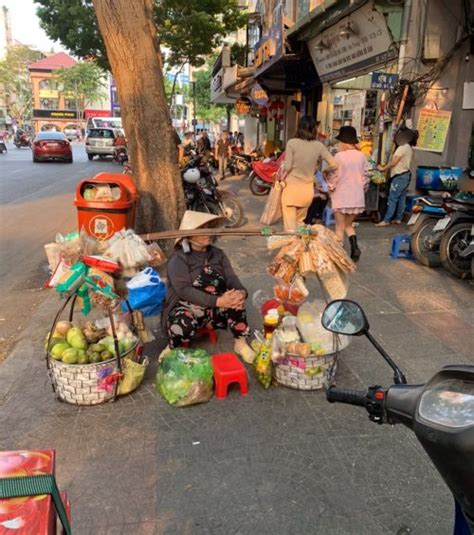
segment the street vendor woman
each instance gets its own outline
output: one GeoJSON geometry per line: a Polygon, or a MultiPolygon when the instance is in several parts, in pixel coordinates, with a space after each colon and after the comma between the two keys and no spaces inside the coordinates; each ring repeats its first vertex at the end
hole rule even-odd
{"type": "MultiPolygon", "coordinates": [[[[195,236],[176,239],[174,252],[170,258],[167,266],[168,290],[162,314],[162,327],[168,338],[168,345],[161,353],[160,360],[172,349],[181,346],[195,337],[200,329],[207,327],[218,329],[229,328],[235,339],[234,350],[244,361],[251,363],[256,356],[247,343],[245,338],[250,334],[245,307],[247,292],[235,273],[227,256],[222,250],[212,245],[214,239],[210,236],[195,236]]],[[[190,230],[215,227],[223,223],[223,219],[215,215],[191,211],[185,211],[179,230],[190,230]]]]}

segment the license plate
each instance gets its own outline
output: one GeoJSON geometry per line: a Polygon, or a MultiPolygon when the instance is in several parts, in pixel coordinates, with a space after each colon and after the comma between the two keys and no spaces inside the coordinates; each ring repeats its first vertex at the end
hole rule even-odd
{"type": "Polygon", "coordinates": [[[56,147],[59,145],[56,143],[47,143],[46,146],[49,147],[56,147]]]}
{"type": "Polygon", "coordinates": [[[450,221],[450,217],[445,217],[437,222],[433,229],[434,232],[436,232],[444,230],[448,225],[450,221]]]}
{"type": "Polygon", "coordinates": [[[421,214],[422,213],[415,213],[414,215],[413,213],[408,221],[407,225],[414,225],[418,219],[421,214]]]}

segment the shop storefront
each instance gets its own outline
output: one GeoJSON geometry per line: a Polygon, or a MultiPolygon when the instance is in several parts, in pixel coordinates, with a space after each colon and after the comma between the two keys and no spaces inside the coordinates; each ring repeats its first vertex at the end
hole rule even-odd
{"type": "MultiPolygon", "coordinates": [[[[337,135],[340,127],[344,125],[351,125],[355,127],[367,153],[371,153],[375,158],[384,161],[390,144],[391,119],[385,111],[385,107],[389,92],[398,82],[397,72],[398,50],[396,43],[400,33],[403,6],[388,6],[383,3],[364,2],[353,2],[347,9],[329,11],[321,10],[316,12],[312,20],[292,31],[292,38],[304,41],[322,84],[320,100],[313,107],[321,124],[321,130],[330,139],[337,135]]],[[[305,102],[305,111],[311,112],[305,102]]]]}
{"type": "Polygon", "coordinates": [[[63,133],[66,128],[72,128],[72,126],[79,128],[81,125],[78,112],[65,110],[57,110],[33,109],[32,121],[34,130],[37,132],[47,130],[55,129],[63,133]]]}

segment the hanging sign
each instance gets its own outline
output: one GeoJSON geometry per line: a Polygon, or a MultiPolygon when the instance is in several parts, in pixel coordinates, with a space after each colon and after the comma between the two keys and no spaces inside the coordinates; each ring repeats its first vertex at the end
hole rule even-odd
{"type": "Polygon", "coordinates": [[[259,76],[261,74],[280,59],[284,55],[283,6],[282,1],[279,1],[273,12],[273,23],[266,34],[264,35],[256,45],[255,50],[255,55],[254,64],[256,68],[255,77],[259,76]]]}
{"type": "Polygon", "coordinates": [[[243,115],[250,113],[251,108],[251,104],[249,99],[245,97],[236,101],[235,106],[235,108],[238,114],[242,114],[243,115]]]}
{"type": "Polygon", "coordinates": [[[386,90],[394,89],[397,84],[398,80],[398,74],[387,73],[381,72],[373,72],[371,79],[371,89],[386,90]]]}
{"type": "Polygon", "coordinates": [[[419,134],[416,149],[441,153],[443,153],[448,133],[451,116],[451,111],[438,110],[434,109],[425,108],[420,110],[417,127],[419,134]]]}
{"type": "Polygon", "coordinates": [[[259,85],[261,84],[257,84],[252,88],[251,93],[251,97],[254,103],[260,106],[264,106],[268,103],[269,99],[269,97],[265,90],[259,85]]]}
{"type": "Polygon", "coordinates": [[[372,8],[373,4],[369,2],[340,21],[333,26],[322,32],[308,42],[308,47],[321,81],[325,82],[343,78],[373,65],[381,64],[398,57],[398,51],[394,45],[383,14],[372,8]]]}

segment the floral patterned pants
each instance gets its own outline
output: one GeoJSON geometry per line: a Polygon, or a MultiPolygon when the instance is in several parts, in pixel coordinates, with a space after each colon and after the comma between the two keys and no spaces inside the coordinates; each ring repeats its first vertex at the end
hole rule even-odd
{"type": "MultiPolygon", "coordinates": [[[[216,308],[208,308],[181,300],[170,313],[167,322],[167,332],[170,348],[175,348],[187,343],[197,335],[197,331],[206,327],[211,327],[215,329],[229,329],[235,338],[245,337],[250,333],[245,310],[240,310],[216,308]]],[[[222,295],[227,290],[223,276],[210,266],[206,265],[201,274],[194,282],[193,286],[213,295],[222,295]]]]}

